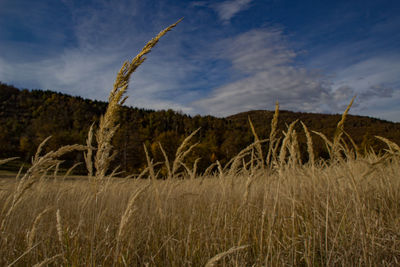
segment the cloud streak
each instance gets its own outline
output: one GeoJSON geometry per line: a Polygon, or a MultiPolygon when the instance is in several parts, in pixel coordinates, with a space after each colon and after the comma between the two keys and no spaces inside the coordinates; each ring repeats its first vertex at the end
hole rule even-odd
{"type": "Polygon", "coordinates": [[[324,103],[328,102],[330,95],[330,84],[318,73],[293,65],[296,54],[289,46],[280,28],[266,28],[249,31],[234,38],[230,38],[220,43],[221,58],[230,61],[233,75],[240,78],[235,81],[214,89],[210,95],[206,98],[195,102],[194,105],[203,110],[207,110],[213,114],[224,116],[251,109],[260,109],[273,108],[275,101],[280,101],[284,109],[320,112],[325,110],[324,103]]]}
{"type": "Polygon", "coordinates": [[[212,5],[213,9],[217,12],[220,19],[222,21],[225,23],[229,22],[236,14],[249,8],[252,1],[253,0],[229,0],[221,3],[216,4],[212,5]]]}
{"type": "MultiPolygon", "coordinates": [[[[116,74],[125,60],[129,60],[138,53],[145,44],[167,24],[154,20],[149,23],[149,17],[139,11],[146,9],[140,1],[121,1],[115,2],[102,0],[96,1],[96,5],[90,5],[83,4],[79,1],[68,1],[63,1],[72,22],[68,27],[72,32],[74,40],[73,44],[40,56],[26,59],[24,52],[30,54],[36,45],[30,48],[24,44],[12,42],[0,45],[4,47],[4,51],[14,51],[8,47],[16,47],[16,51],[12,56],[0,55],[0,80],[22,87],[29,83],[34,88],[48,89],[99,100],[106,100],[109,92],[112,87],[116,74]],[[153,25],[164,24],[161,28],[153,25]]],[[[168,35],[161,40],[162,46],[156,47],[145,64],[139,68],[133,77],[128,95],[136,95],[128,99],[127,104],[145,108],[161,109],[174,108],[187,112],[193,111],[177,101],[188,102],[184,97],[193,97],[192,93],[182,89],[182,83],[190,84],[187,79],[193,78],[187,73],[194,70],[187,60],[178,55],[180,42],[179,34],[173,38],[168,40],[168,35]],[[173,93],[181,96],[174,99],[170,98],[173,93]]],[[[33,24],[31,28],[32,32],[41,31],[38,26],[33,24]]]]}
{"type": "MultiPolygon", "coordinates": [[[[399,65],[400,59],[392,54],[391,58],[383,56],[368,57],[363,60],[354,60],[352,64],[333,73],[328,73],[315,69],[306,68],[296,63],[297,55],[280,27],[270,27],[249,31],[223,41],[218,44],[217,53],[221,59],[230,62],[231,81],[221,86],[214,88],[208,96],[193,103],[199,110],[221,116],[225,116],[239,112],[258,109],[273,109],[275,101],[279,100],[282,108],[295,111],[332,113],[341,113],[353,96],[357,96],[353,111],[366,114],[366,110],[380,101],[389,103],[387,99],[395,97],[395,89],[400,87],[398,76],[399,65]]],[[[395,108],[391,103],[391,108],[395,108]]],[[[317,60],[325,60],[321,58],[317,60]]]]}

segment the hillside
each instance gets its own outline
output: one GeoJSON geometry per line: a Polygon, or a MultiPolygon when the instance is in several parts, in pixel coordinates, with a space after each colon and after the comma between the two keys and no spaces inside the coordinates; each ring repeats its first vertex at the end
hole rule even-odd
{"type": "MultiPolygon", "coordinates": [[[[171,110],[156,111],[128,107],[124,107],[120,115],[121,126],[112,143],[118,152],[114,165],[119,165],[125,172],[136,173],[145,168],[146,162],[143,150],[143,144],[147,145],[155,161],[163,161],[163,157],[158,145],[159,141],[166,151],[169,158],[173,159],[177,148],[186,136],[201,126],[201,130],[194,140],[200,142],[188,160],[190,164],[200,156],[199,169],[203,170],[217,159],[224,164],[242,149],[254,140],[248,124],[248,116],[252,120],[260,138],[268,138],[270,129],[270,122],[274,113],[269,111],[251,111],[230,116],[226,118],[217,118],[210,116],[190,116],[171,110]]],[[[84,145],[90,124],[99,120],[100,115],[104,113],[107,103],[67,95],[50,91],[36,90],[20,90],[12,86],[0,83],[0,158],[19,156],[22,162],[29,162],[39,144],[48,136],[52,136],[47,146],[47,151],[56,149],[63,145],[78,143],[84,145]]],[[[400,144],[400,124],[361,116],[348,116],[345,126],[346,132],[360,145],[368,147],[373,146],[376,151],[385,147],[372,137],[379,134],[400,144]]],[[[322,132],[329,137],[333,135],[337,123],[340,119],[340,115],[315,114],[280,111],[279,122],[278,126],[280,130],[286,129],[286,124],[298,119],[304,122],[309,129],[322,132]]],[[[314,134],[315,151],[318,156],[326,157],[325,148],[319,137],[314,134]]],[[[66,165],[84,161],[81,153],[66,155],[66,165]]],[[[299,134],[300,146],[304,146],[305,138],[300,125],[295,129],[299,134]]],[[[82,165],[78,172],[85,172],[82,165]]],[[[10,168],[7,164],[4,168],[10,168]]]]}
{"type": "MultiPolygon", "coordinates": [[[[345,124],[345,130],[358,145],[363,146],[372,146],[376,149],[380,149],[382,144],[373,137],[375,136],[383,136],[400,144],[400,123],[396,123],[392,122],[364,116],[360,116],[348,115],[345,124]]],[[[279,120],[278,127],[282,130],[286,129],[286,124],[298,119],[300,121],[304,122],[309,129],[315,131],[324,133],[327,137],[332,137],[341,118],[341,114],[332,115],[325,114],[294,112],[282,110],[279,113],[279,120]]],[[[247,122],[249,117],[250,117],[256,129],[260,131],[261,135],[266,137],[270,131],[270,126],[269,122],[273,119],[273,111],[257,110],[235,114],[226,118],[238,124],[243,124],[247,122]]],[[[297,131],[302,131],[301,125],[297,125],[297,131]]],[[[319,141],[316,137],[314,141],[319,141]]]]}

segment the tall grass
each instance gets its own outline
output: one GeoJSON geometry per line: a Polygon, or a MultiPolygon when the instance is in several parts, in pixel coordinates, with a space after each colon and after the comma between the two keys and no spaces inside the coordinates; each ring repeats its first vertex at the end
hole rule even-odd
{"type": "MultiPolygon", "coordinates": [[[[78,265],[106,265],[195,266],[204,265],[215,256],[236,247],[247,246],[220,259],[220,264],[246,266],[254,264],[258,266],[305,265],[309,266],[328,265],[385,265],[390,266],[397,265],[400,255],[400,199],[399,158],[391,157],[382,161],[380,156],[371,154],[361,160],[351,160],[331,166],[316,165],[314,169],[305,165],[270,173],[266,170],[256,170],[250,175],[244,172],[234,175],[224,174],[222,179],[218,173],[205,177],[199,176],[195,179],[144,180],[130,179],[114,179],[98,196],[98,217],[93,219],[92,212],[96,204],[90,196],[92,192],[90,184],[84,180],[43,180],[24,194],[20,203],[7,218],[7,223],[1,234],[1,265],[7,265],[29,250],[18,262],[24,265],[32,265],[61,254],[54,261],[59,264],[78,265]],[[91,243],[93,233],[98,237],[94,247],[93,263],[90,259],[92,252],[91,243]]],[[[9,181],[2,184],[0,203],[5,203],[15,190],[16,181],[9,181]]]]}
{"type": "Polygon", "coordinates": [[[143,61],[144,57],[163,35],[177,24],[173,24],[154,38],[132,61],[124,64],[118,75],[109,99],[109,106],[98,127],[91,126],[86,145],[71,145],[41,156],[46,139],[39,147],[31,168],[24,174],[19,173],[15,180],[0,179],[0,266],[39,266],[54,265],[77,266],[328,266],[394,266],[400,264],[400,146],[383,137],[377,137],[389,147],[385,154],[368,153],[361,155],[344,128],[346,116],[352,104],[353,99],[338,123],[338,129],[331,139],[323,134],[311,131],[301,122],[304,133],[295,131],[297,121],[291,122],[281,138],[277,130],[279,107],[277,102],[272,124],[272,130],[267,139],[261,138],[249,119],[249,125],[254,135],[254,143],[244,149],[224,167],[218,161],[202,174],[197,172],[196,161],[191,167],[185,160],[197,144],[190,142],[197,131],[188,136],[177,150],[174,159],[169,159],[160,143],[165,162],[154,163],[145,145],[148,166],[139,176],[122,178],[118,171],[108,169],[114,153],[110,143],[118,127],[118,109],[123,103],[130,76],[143,61]],[[57,174],[61,155],[73,150],[84,150],[88,177],[80,178],[57,174]],[[313,151],[313,138],[324,138],[331,159],[325,161],[315,158],[313,151]],[[304,164],[299,160],[300,150],[297,139],[300,134],[306,134],[309,161],[304,164]],[[166,180],[159,179],[162,167],[167,170],[166,180]]]}

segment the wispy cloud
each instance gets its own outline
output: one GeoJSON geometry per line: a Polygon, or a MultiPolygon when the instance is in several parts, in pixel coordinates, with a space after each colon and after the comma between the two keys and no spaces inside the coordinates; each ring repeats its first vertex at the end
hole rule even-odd
{"type": "MultiPolygon", "coordinates": [[[[116,2],[102,0],[96,1],[96,5],[90,5],[84,4],[80,1],[69,1],[62,1],[70,19],[68,27],[72,34],[74,41],[72,45],[55,47],[53,51],[43,54],[39,57],[26,58],[25,54],[31,54],[37,45],[11,42],[0,44],[0,48],[4,46],[4,51],[9,51],[12,55],[0,55],[0,80],[9,82],[17,86],[24,87],[28,84],[34,88],[48,89],[95,99],[106,100],[116,75],[123,62],[130,59],[137,54],[147,41],[174,20],[164,18],[168,23],[160,22],[156,14],[152,15],[158,19],[150,19],[148,13],[140,12],[147,9],[141,1],[120,1],[116,2]]],[[[186,95],[182,87],[181,83],[191,84],[185,79],[190,77],[187,72],[193,71],[193,67],[184,59],[178,55],[180,39],[175,30],[175,38],[171,39],[167,36],[161,40],[162,46],[157,46],[152,54],[143,66],[133,76],[132,84],[128,94],[135,96],[130,98],[127,103],[136,106],[155,109],[168,108],[175,108],[187,112],[192,110],[176,101],[187,102],[186,97],[192,97],[190,92],[186,95]],[[171,92],[181,95],[175,99],[171,99],[171,92]]],[[[40,36],[40,24],[30,26],[30,31],[40,36]]]]}
{"type": "Polygon", "coordinates": [[[400,115],[399,102],[400,104],[400,79],[398,75],[398,70],[400,70],[400,55],[391,54],[391,56],[383,55],[379,55],[356,62],[336,71],[332,80],[334,89],[346,86],[352,91],[352,93],[357,95],[357,101],[353,111],[360,114],[389,119],[395,121],[399,121],[400,115]],[[390,117],[387,116],[390,112],[390,117]]]}
{"type": "MultiPolygon", "coordinates": [[[[398,33],[389,34],[394,26],[386,21],[381,23],[376,24],[368,33],[365,38],[354,41],[347,41],[337,44],[333,44],[329,47],[321,47],[319,53],[314,53],[309,59],[307,66],[313,66],[320,69],[330,76],[332,84],[332,89],[336,91],[335,95],[342,95],[345,89],[352,94],[357,95],[357,100],[352,110],[358,114],[380,117],[389,119],[386,114],[391,114],[390,120],[399,121],[400,115],[400,109],[398,108],[400,88],[400,78],[399,74],[400,66],[400,54],[395,45],[398,33]],[[380,106],[380,110],[375,108],[380,106]],[[397,113],[397,117],[392,115],[397,113]],[[389,108],[393,111],[388,112],[389,108]]],[[[399,25],[400,20],[392,20],[391,23],[399,25]]]]}
{"type": "Polygon", "coordinates": [[[366,59],[335,72],[335,76],[330,76],[319,71],[299,66],[295,63],[297,55],[288,42],[282,30],[278,27],[252,30],[219,43],[220,51],[220,57],[231,62],[232,81],[216,88],[205,98],[197,101],[193,104],[201,111],[223,116],[252,109],[272,109],[275,101],[280,101],[282,108],[296,111],[333,113],[342,112],[354,95],[358,95],[355,107],[355,111],[362,112],[371,106],[371,102],[385,101],[394,95],[394,88],[399,88],[399,84],[392,81],[398,81],[397,75],[400,68],[398,57],[386,58],[379,57],[366,59]]]}
{"type": "Polygon", "coordinates": [[[353,88],[361,94],[364,90],[368,90],[372,87],[377,87],[386,86],[390,87],[394,85],[400,86],[400,78],[398,78],[398,71],[400,68],[400,55],[395,55],[387,56],[381,55],[369,58],[355,62],[335,72],[335,76],[333,80],[336,86],[341,86],[345,84],[353,88]]]}
{"type": "Polygon", "coordinates": [[[251,109],[260,109],[273,108],[275,101],[280,101],[285,109],[317,112],[326,110],[325,103],[330,99],[330,84],[319,73],[295,66],[293,62],[296,56],[295,52],[288,44],[280,28],[268,28],[250,31],[220,43],[221,51],[221,57],[231,62],[233,75],[239,78],[232,82],[217,88],[206,98],[193,103],[199,108],[220,116],[223,116],[251,109]]]}
{"type": "Polygon", "coordinates": [[[83,54],[78,51],[68,50],[57,56],[46,58],[42,60],[25,62],[6,62],[0,59],[0,76],[3,81],[8,81],[16,86],[25,87],[29,84],[34,88],[48,89],[62,92],[74,95],[79,95],[84,97],[105,100],[115,75],[110,70],[110,65],[115,65],[118,61],[115,55],[94,54],[83,54]],[[22,76],[18,70],[22,70],[23,74],[22,76]]]}
{"type": "Polygon", "coordinates": [[[249,8],[252,1],[253,0],[230,0],[220,3],[212,5],[212,6],[216,11],[218,13],[219,17],[222,21],[226,23],[228,22],[238,13],[249,8]]]}

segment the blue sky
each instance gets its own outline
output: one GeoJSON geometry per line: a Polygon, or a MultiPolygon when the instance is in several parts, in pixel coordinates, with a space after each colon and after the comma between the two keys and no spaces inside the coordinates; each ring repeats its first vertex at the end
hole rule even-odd
{"type": "Polygon", "coordinates": [[[128,105],[156,110],[169,108],[193,115],[197,114],[223,116],[254,109],[273,109],[275,101],[279,101],[282,109],[307,112],[341,113],[354,95],[358,95],[351,113],[400,122],[400,2],[385,0],[344,1],[306,0],[299,1],[279,0],[165,1],[142,0],[86,1],[68,0],[0,0],[0,81],[22,88],[52,90],[93,99],[106,100],[117,73],[123,62],[135,56],[145,44],[161,30],[182,17],[183,21],[163,38],[144,63],[133,75],[128,93],[128,105]]]}

